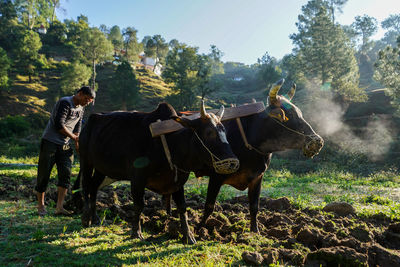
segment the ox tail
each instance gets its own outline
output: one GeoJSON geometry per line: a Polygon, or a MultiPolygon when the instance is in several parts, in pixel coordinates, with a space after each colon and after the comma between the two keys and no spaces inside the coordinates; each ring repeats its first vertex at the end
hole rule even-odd
{"type": "Polygon", "coordinates": [[[83,206],[82,186],[82,181],[81,177],[82,175],[82,171],[81,168],[72,188],[71,193],[72,191],[72,202],[74,206],[74,208],[76,212],[80,212],[82,210],[83,206]]]}

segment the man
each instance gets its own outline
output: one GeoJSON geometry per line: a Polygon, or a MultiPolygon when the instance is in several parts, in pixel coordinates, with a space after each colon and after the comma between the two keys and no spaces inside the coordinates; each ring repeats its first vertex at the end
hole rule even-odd
{"type": "Polygon", "coordinates": [[[79,150],[79,134],[81,129],[84,107],[93,101],[95,97],[95,90],[85,86],[78,90],[76,94],[72,96],[63,97],[55,104],[48,123],[42,137],[40,149],[37,178],[37,182],[35,189],[38,201],[38,214],[43,217],[46,213],[44,202],[45,195],[52,168],[56,163],[58,174],[58,196],[55,215],[70,215],[70,212],[63,208],[64,200],[69,186],[71,174],[71,170],[73,159],[73,151],[69,144],[70,140],[74,140],[77,153],[79,150]]]}

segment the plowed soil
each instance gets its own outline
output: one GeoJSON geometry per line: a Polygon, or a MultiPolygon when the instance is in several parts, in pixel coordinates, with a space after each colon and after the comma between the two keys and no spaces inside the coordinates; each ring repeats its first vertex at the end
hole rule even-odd
{"type": "MultiPolygon", "coordinates": [[[[351,206],[342,202],[330,207],[333,212],[327,212],[310,209],[300,209],[291,204],[287,198],[274,199],[266,198],[260,198],[260,211],[258,217],[259,234],[249,233],[249,216],[247,196],[235,198],[221,203],[217,203],[214,214],[208,219],[205,227],[193,231],[197,240],[207,240],[235,244],[244,243],[259,248],[257,252],[242,252],[243,260],[252,265],[267,265],[277,261],[296,266],[359,266],[400,266],[400,222],[391,220],[383,216],[364,218],[357,216],[351,206]]],[[[170,217],[162,207],[161,196],[146,190],[145,199],[145,206],[142,217],[142,226],[145,231],[155,236],[161,233],[167,234],[172,238],[179,238],[179,232],[180,226],[177,212],[174,208],[170,217]]],[[[130,223],[133,216],[133,205],[130,197],[129,186],[122,185],[117,187],[109,186],[100,191],[98,195],[98,214],[103,214],[102,210],[108,209],[107,218],[111,223],[116,216],[130,223]]],[[[15,178],[3,177],[0,192],[0,199],[16,200],[22,197],[35,200],[33,193],[33,183],[18,183],[15,178]]],[[[197,226],[201,219],[204,202],[202,197],[196,195],[187,197],[188,215],[189,223],[193,229],[197,226]]],[[[47,193],[47,199],[55,201],[57,192],[53,189],[47,193]]],[[[69,196],[66,207],[73,208],[69,196]]]]}

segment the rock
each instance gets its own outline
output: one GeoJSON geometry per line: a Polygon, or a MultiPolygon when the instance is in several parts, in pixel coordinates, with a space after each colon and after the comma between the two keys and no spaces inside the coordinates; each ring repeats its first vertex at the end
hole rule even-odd
{"type": "Polygon", "coordinates": [[[353,206],[345,202],[334,202],[327,205],[323,208],[323,211],[328,212],[333,212],[340,216],[345,216],[353,214],[355,214],[355,210],[353,206]]]}
{"type": "MultiPolygon", "coordinates": [[[[368,256],[364,254],[359,253],[355,250],[351,248],[340,246],[335,247],[323,248],[316,251],[311,252],[307,255],[305,263],[306,267],[310,262],[317,261],[324,261],[329,266],[368,266],[368,256]]],[[[389,265],[379,265],[382,266],[391,266],[389,265]]],[[[374,264],[370,266],[375,266],[374,264]]]]}
{"type": "Polygon", "coordinates": [[[256,252],[252,252],[244,251],[242,254],[242,258],[247,264],[256,265],[261,265],[264,259],[262,255],[260,253],[256,252]]]}
{"type": "Polygon", "coordinates": [[[266,201],[265,208],[272,211],[280,211],[289,209],[291,206],[290,201],[288,198],[284,197],[283,198],[275,199],[270,199],[266,201]]]}

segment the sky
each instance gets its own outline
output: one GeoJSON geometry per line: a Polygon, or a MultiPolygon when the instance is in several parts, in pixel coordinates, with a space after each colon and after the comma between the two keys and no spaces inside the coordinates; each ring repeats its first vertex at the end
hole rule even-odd
{"type": "MultiPolygon", "coordinates": [[[[216,45],[224,54],[222,61],[228,61],[241,62],[249,65],[253,64],[267,52],[272,56],[278,59],[291,52],[293,46],[289,36],[297,31],[295,24],[303,6],[309,1],[305,0],[115,0],[111,1],[101,0],[61,0],[61,6],[65,11],[58,10],[57,15],[60,20],[69,19],[75,19],[81,14],[87,16],[90,26],[99,26],[103,24],[110,28],[117,24],[121,29],[130,26],[138,30],[138,38],[140,42],[144,36],[160,34],[167,42],[174,39],[192,46],[199,47],[199,53],[209,53],[210,45],[216,45]]],[[[356,15],[362,16],[366,14],[377,19],[379,24],[391,14],[400,14],[400,0],[349,0],[343,8],[343,13],[336,16],[339,23],[350,26],[356,15]]],[[[383,37],[385,31],[379,27],[378,33],[374,35],[372,39],[379,39],[383,37]]]]}

